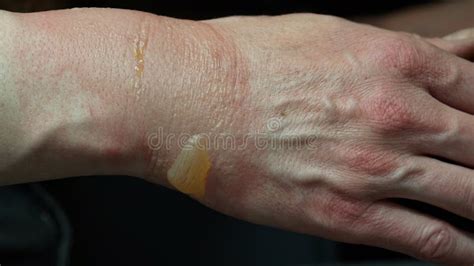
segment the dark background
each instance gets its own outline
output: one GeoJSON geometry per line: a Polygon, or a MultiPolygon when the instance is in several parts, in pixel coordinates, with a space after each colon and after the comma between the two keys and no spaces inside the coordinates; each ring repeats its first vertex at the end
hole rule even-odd
{"type": "MultiPolygon", "coordinates": [[[[87,177],[47,182],[43,184],[63,207],[73,227],[72,266],[93,265],[175,265],[179,264],[228,265],[272,265],[295,264],[318,264],[324,262],[353,262],[408,259],[407,257],[380,249],[336,243],[315,238],[242,222],[225,216],[203,207],[182,195],[130,177],[112,176],[108,177],[87,177]]],[[[189,0],[155,1],[12,1],[0,1],[2,9],[25,12],[83,6],[115,7],[147,11],[162,15],[192,19],[201,19],[232,15],[283,14],[293,12],[310,12],[332,14],[346,17],[350,17],[379,14],[405,6],[429,2],[412,0],[400,1],[316,1],[282,1],[257,0],[251,1],[193,1],[189,0]]]]}
{"type": "Polygon", "coordinates": [[[1,0],[2,9],[26,12],[61,8],[79,7],[83,6],[88,7],[110,7],[140,10],[173,17],[192,19],[204,19],[232,15],[260,15],[283,14],[293,12],[307,12],[333,14],[340,16],[356,16],[373,14],[377,14],[388,11],[407,6],[427,3],[435,1],[421,0],[375,1],[363,0],[354,1],[340,0],[301,0],[297,1],[285,0],[243,0],[237,1],[195,0],[170,0],[144,1],[137,0],[133,1],[127,0],[118,1],[114,0],[100,1],[74,0],[46,0],[42,1],[32,0],[1,0]]]}

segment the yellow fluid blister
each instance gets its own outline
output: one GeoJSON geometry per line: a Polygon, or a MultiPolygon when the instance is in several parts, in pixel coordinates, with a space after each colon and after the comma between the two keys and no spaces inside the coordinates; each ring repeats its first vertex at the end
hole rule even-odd
{"type": "Polygon", "coordinates": [[[204,198],[207,178],[211,165],[207,149],[207,142],[202,136],[196,135],[191,137],[185,145],[167,174],[168,180],[176,189],[197,199],[204,198]]]}

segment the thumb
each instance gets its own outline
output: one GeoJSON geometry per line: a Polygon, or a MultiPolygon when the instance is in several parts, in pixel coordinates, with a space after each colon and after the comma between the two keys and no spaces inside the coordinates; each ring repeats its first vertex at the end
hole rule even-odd
{"type": "Polygon", "coordinates": [[[425,39],[430,43],[446,51],[456,55],[463,58],[470,60],[474,60],[474,28],[470,28],[468,29],[464,29],[453,33],[446,36],[442,38],[431,38],[425,39]]]}

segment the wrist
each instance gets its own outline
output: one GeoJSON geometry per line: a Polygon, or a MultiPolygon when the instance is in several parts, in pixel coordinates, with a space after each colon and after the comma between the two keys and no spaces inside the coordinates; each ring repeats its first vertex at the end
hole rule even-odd
{"type": "MultiPolygon", "coordinates": [[[[248,76],[246,62],[234,41],[224,30],[208,22],[198,22],[180,21],[173,33],[177,35],[169,41],[173,42],[177,46],[170,56],[174,57],[173,64],[167,66],[174,71],[163,76],[173,76],[173,79],[178,81],[177,86],[168,87],[161,91],[155,90],[151,92],[160,94],[148,98],[152,101],[161,97],[171,106],[167,116],[160,117],[166,119],[161,121],[157,118],[147,120],[150,126],[147,134],[150,153],[148,168],[146,171],[145,176],[155,182],[166,184],[167,172],[175,161],[189,137],[197,135],[205,135],[211,145],[217,135],[235,135],[244,128],[246,117],[242,111],[248,96],[248,76]]],[[[213,150],[211,154],[211,160],[220,155],[219,151],[213,150]]],[[[147,110],[152,110],[157,108],[151,107],[147,110]]]]}

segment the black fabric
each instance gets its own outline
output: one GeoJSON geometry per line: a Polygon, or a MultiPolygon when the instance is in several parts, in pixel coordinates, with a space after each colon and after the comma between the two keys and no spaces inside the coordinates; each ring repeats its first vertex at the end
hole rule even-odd
{"type": "Polygon", "coordinates": [[[118,266],[195,265],[217,266],[226,265],[253,265],[257,266],[292,265],[346,265],[343,263],[354,263],[382,265],[404,265],[409,262],[413,265],[423,264],[401,254],[380,249],[339,243],[318,238],[245,222],[218,213],[177,192],[135,178],[120,176],[99,177],[95,176],[52,181],[47,183],[46,187],[56,198],[60,199],[73,226],[75,234],[71,258],[71,266],[109,265],[118,266]]]}
{"type": "Polygon", "coordinates": [[[284,0],[250,0],[228,1],[204,0],[142,1],[124,0],[120,1],[110,0],[94,1],[96,0],[68,0],[68,6],[91,6],[112,7],[141,10],[158,14],[180,18],[193,19],[206,19],[232,15],[271,15],[284,14],[298,12],[310,12],[322,14],[335,14],[339,16],[359,16],[390,11],[399,8],[432,2],[428,0],[408,0],[386,1],[364,0],[353,1],[345,0],[317,1],[319,0],[300,0],[296,1],[284,0]]]}
{"type": "Polygon", "coordinates": [[[65,266],[68,264],[70,240],[70,232],[69,225],[62,211],[46,191],[38,185],[22,185],[20,186],[9,186],[0,188],[0,264],[3,266],[65,266]]]}

